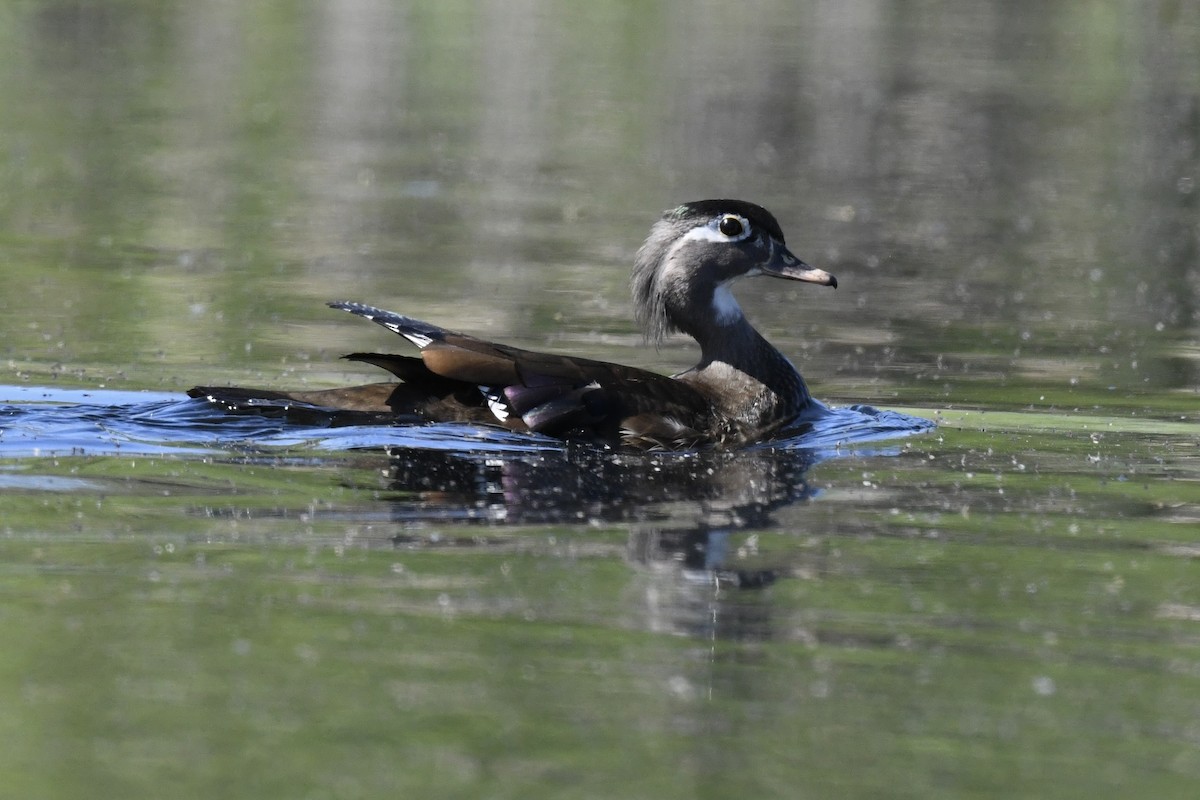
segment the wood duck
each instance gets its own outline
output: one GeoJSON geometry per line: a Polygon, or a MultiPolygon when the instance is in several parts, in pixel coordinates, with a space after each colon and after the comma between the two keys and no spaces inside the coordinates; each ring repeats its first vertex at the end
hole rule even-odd
{"type": "Polygon", "coordinates": [[[524,350],[458,333],[422,321],[355,302],[333,302],[328,305],[371,320],[404,337],[420,351],[420,357],[357,352],[343,358],[375,364],[401,380],[333,390],[289,392],[234,388],[196,387],[188,392],[236,412],[297,403],[340,411],[382,414],[398,420],[485,423],[562,438],[592,438],[641,449],[679,449],[712,446],[735,446],[768,438],[824,413],[824,406],[812,399],[799,371],[750,324],[730,291],[733,282],[742,277],[763,275],[837,287],[836,277],[805,264],[788,250],[778,222],[767,210],[749,202],[725,199],[690,202],[665,212],[637,253],[631,281],[636,317],[648,340],[658,345],[669,332],[680,331],[693,337],[702,349],[698,365],[672,377],[614,363],[524,350]]]}

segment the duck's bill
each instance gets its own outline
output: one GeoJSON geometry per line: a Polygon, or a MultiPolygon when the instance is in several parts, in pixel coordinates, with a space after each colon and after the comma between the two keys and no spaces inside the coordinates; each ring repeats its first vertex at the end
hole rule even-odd
{"type": "Polygon", "coordinates": [[[771,259],[760,266],[762,273],[771,276],[801,281],[837,288],[837,280],[835,276],[823,270],[811,267],[793,255],[783,246],[775,243],[771,259]]]}

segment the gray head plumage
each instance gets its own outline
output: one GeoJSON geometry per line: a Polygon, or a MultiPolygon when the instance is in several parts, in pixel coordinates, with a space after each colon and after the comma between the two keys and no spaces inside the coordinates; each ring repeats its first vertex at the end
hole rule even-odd
{"type": "Polygon", "coordinates": [[[668,333],[682,330],[681,324],[672,314],[672,305],[686,305],[688,298],[684,296],[690,287],[686,277],[667,267],[673,248],[685,234],[723,214],[737,214],[750,221],[753,227],[765,233],[782,245],[784,237],[776,219],[765,209],[755,204],[739,200],[717,199],[685,203],[664,213],[661,219],[654,224],[649,235],[636,254],[631,286],[637,321],[648,341],[659,344],[668,333]]]}
{"type": "Polygon", "coordinates": [[[631,284],[636,320],[647,340],[656,344],[660,344],[667,334],[679,329],[670,317],[667,308],[668,287],[662,285],[663,262],[671,246],[688,226],[677,218],[672,218],[670,212],[654,224],[649,235],[636,254],[631,284]]]}

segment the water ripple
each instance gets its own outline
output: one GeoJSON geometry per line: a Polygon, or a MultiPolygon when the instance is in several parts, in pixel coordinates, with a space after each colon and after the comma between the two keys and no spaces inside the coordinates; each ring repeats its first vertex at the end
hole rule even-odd
{"type": "MultiPolygon", "coordinates": [[[[339,417],[321,409],[307,409],[301,423],[277,410],[264,409],[264,414],[230,415],[203,401],[160,392],[85,391],[35,387],[0,387],[0,455],[11,457],[56,455],[155,454],[193,454],[275,448],[331,451],[402,448],[443,452],[502,453],[520,454],[562,450],[562,441],[539,435],[515,433],[486,426],[459,424],[394,425],[339,424],[339,417]]],[[[923,432],[934,427],[929,420],[865,406],[834,409],[790,435],[757,446],[774,450],[837,451],[844,447],[923,432]]]]}

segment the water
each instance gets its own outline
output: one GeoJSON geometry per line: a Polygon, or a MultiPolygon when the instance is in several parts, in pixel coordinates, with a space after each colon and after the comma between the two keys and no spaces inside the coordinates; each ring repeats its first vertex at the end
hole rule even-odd
{"type": "Polygon", "coordinates": [[[0,9],[0,275],[0,581],[2,774],[25,796],[701,796],[1192,796],[1200,774],[1197,532],[1200,528],[1200,314],[1195,182],[1200,176],[1200,16],[1189,4],[734,4],[586,5],[387,2],[252,7],[223,3],[18,3],[0,9]],[[336,420],[227,416],[183,395],[195,383],[319,389],[379,378],[341,353],[398,347],[392,336],[325,308],[326,300],[357,299],[501,341],[676,372],[691,365],[695,349],[682,338],[647,348],[633,326],[626,284],[634,250],[661,209],[708,196],[745,197],[774,211],[795,254],[839,277],[836,293],[759,278],[736,286],[746,315],[803,371],[816,397],[841,408],[860,403],[938,423],[923,435],[878,438],[862,427],[724,454],[620,454],[486,429],[338,425],[336,420]]]}

